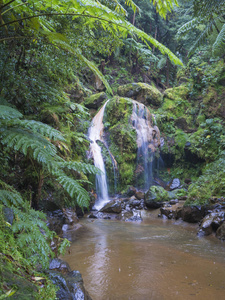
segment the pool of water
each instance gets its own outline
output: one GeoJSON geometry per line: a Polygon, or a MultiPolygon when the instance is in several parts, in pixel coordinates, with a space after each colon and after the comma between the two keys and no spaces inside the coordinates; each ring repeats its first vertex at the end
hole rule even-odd
{"type": "Polygon", "coordinates": [[[80,222],[82,226],[76,231],[67,233],[67,237],[72,241],[70,252],[62,258],[69,263],[72,269],[79,270],[82,274],[86,288],[93,300],[120,299],[132,299],[136,300],[159,299],[200,299],[208,300],[215,299],[225,299],[225,244],[214,237],[197,238],[197,225],[192,225],[179,221],[165,220],[159,219],[150,212],[142,212],[144,221],[140,223],[130,223],[118,221],[84,219],[80,222]]]}

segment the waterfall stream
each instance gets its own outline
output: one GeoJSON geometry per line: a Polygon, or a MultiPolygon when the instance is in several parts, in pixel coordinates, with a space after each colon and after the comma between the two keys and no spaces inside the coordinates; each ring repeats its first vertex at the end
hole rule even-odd
{"type": "Polygon", "coordinates": [[[133,127],[134,127],[137,133],[137,145],[138,149],[137,156],[137,172],[140,173],[141,186],[146,190],[153,184],[153,165],[154,155],[157,149],[160,145],[160,133],[158,128],[155,124],[153,127],[153,117],[152,115],[145,105],[135,101],[133,101],[133,110],[131,118],[133,127]]]}
{"type": "Polygon", "coordinates": [[[101,147],[97,144],[97,141],[105,142],[103,140],[103,129],[104,131],[103,119],[105,107],[107,103],[110,100],[108,100],[99,111],[94,118],[88,133],[89,139],[91,140],[90,149],[91,154],[94,160],[94,165],[101,170],[101,174],[97,174],[96,177],[96,190],[98,198],[96,203],[94,207],[98,210],[102,208],[109,200],[107,182],[106,172],[104,163],[101,151],[101,147]]]}
{"type": "MultiPolygon", "coordinates": [[[[152,123],[154,123],[152,115],[145,105],[134,100],[133,101],[133,111],[131,117],[132,126],[137,131],[137,140],[136,140],[138,149],[137,156],[137,168],[136,173],[138,174],[141,184],[137,183],[138,187],[141,187],[146,190],[153,184],[153,163],[154,155],[160,144],[160,133],[158,127],[152,123]]],[[[97,142],[100,141],[107,150],[112,161],[112,165],[114,170],[114,176],[115,192],[116,190],[116,177],[115,170],[117,170],[117,162],[104,141],[103,135],[104,129],[103,120],[105,108],[109,100],[102,106],[102,107],[93,119],[91,126],[88,133],[89,139],[91,140],[90,149],[91,156],[93,157],[95,166],[101,170],[101,173],[96,175],[96,186],[97,200],[94,207],[99,211],[109,200],[106,171],[101,148],[97,142]]]]}

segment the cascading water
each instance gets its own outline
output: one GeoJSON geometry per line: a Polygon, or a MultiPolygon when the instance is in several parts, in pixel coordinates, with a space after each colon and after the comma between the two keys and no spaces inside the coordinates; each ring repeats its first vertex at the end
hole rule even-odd
{"type": "Polygon", "coordinates": [[[88,135],[90,140],[91,140],[90,148],[90,152],[94,160],[94,162],[95,166],[101,170],[101,174],[97,174],[96,177],[96,190],[98,199],[97,200],[94,207],[98,210],[102,208],[109,200],[107,184],[107,180],[105,167],[101,151],[101,147],[97,144],[97,141],[102,141],[103,143],[103,137],[102,139],[104,127],[103,123],[103,119],[105,107],[108,101],[107,101],[95,116],[89,129],[88,135]]]}
{"type": "Polygon", "coordinates": [[[154,156],[155,152],[160,145],[160,133],[158,128],[156,125],[152,125],[153,123],[152,116],[150,112],[143,104],[133,101],[133,110],[131,118],[133,127],[134,127],[137,133],[137,145],[138,149],[137,156],[137,162],[138,166],[136,172],[139,176],[139,181],[138,185],[142,186],[146,190],[152,185],[153,181],[153,164],[154,156]]]}

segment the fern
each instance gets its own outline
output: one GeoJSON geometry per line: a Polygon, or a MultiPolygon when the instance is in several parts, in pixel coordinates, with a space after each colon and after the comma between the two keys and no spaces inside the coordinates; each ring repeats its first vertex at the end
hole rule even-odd
{"type": "Polygon", "coordinates": [[[213,31],[214,20],[210,20],[212,21],[210,22],[206,25],[204,29],[198,37],[196,41],[195,41],[193,45],[190,49],[189,51],[189,55],[194,53],[195,50],[206,41],[207,38],[213,31]]]}
{"type": "Polygon", "coordinates": [[[179,28],[177,33],[178,37],[180,35],[182,35],[186,33],[191,30],[195,29],[202,21],[202,19],[198,17],[199,18],[195,18],[186,23],[179,28]]]}
{"type": "Polygon", "coordinates": [[[221,55],[225,54],[225,24],[224,24],[221,30],[216,39],[215,43],[213,45],[213,54],[216,55],[221,55]]]}
{"type": "Polygon", "coordinates": [[[0,105],[0,119],[5,119],[7,120],[15,118],[22,118],[23,115],[17,110],[12,108],[13,107],[2,105],[0,105]]]}
{"type": "Polygon", "coordinates": [[[58,163],[58,166],[61,168],[67,168],[67,169],[76,171],[85,173],[86,174],[95,174],[100,173],[100,170],[94,166],[92,165],[79,162],[74,161],[66,162],[63,161],[63,162],[58,163]]]}

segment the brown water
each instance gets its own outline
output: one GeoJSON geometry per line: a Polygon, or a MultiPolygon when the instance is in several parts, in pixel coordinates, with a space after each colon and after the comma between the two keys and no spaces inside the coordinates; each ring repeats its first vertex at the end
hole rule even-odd
{"type": "Polygon", "coordinates": [[[214,237],[206,238],[200,238],[196,237],[197,227],[180,222],[159,219],[149,216],[150,212],[145,212],[144,223],[130,223],[108,220],[95,220],[85,219],[81,221],[82,227],[76,231],[68,233],[68,238],[72,240],[71,253],[63,256],[73,269],[79,270],[83,276],[85,286],[93,300],[126,299],[139,300],[158,299],[162,300],[179,299],[196,299],[200,300],[225,299],[225,244],[214,237]]]}

